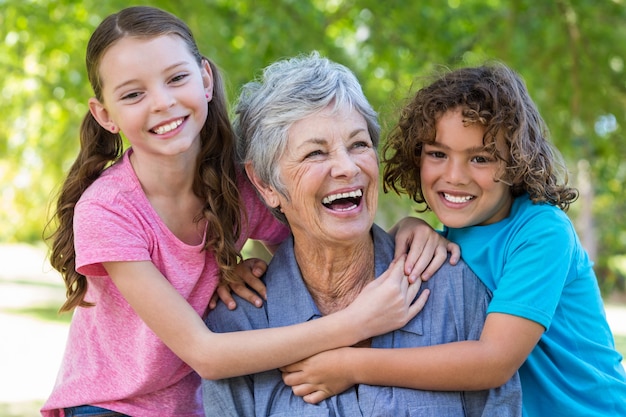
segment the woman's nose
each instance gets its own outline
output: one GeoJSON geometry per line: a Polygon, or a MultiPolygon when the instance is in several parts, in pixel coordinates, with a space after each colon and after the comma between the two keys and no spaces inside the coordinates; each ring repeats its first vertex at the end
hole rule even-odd
{"type": "Polygon", "coordinates": [[[333,165],[331,173],[333,177],[351,177],[355,175],[360,172],[360,168],[350,153],[346,150],[336,151],[333,158],[333,165]]]}

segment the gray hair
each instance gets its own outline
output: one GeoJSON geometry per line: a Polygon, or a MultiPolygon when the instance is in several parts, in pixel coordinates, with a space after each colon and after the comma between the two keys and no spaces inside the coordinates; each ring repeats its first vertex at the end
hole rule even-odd
{"type": "MultiPolygon", "coordinates": [[[[368,102],[356,77],[347,67],[320,56],[318,52],[278,61],[266,67],[256,80],[244,85],[235,109],[234,127],[238,140],[238,155],[241,163],[250,163],[260,180],[269,185],[289,199],[278,168],[278,161],[285,149],[288,137],[288,130],[296,122],[324,109],[332,103],[334,111],[344,107],[357,110],[365,119],[370,137],[376,150],[380,136],[380,128],[377,118],[377,114],[368,102]]],[[[284,221],[284,217],[279,210],[274,210],[275,216],[284,221]]]]}

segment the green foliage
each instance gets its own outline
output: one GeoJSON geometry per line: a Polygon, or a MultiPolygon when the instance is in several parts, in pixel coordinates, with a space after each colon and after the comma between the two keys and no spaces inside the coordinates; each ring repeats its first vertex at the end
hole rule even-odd
{"type": "MultiPolygon", "coordinates": [[[[551,130],[552,139],[562,152],[576,182],[578,161],[589,161],[593,200],[593,216],[604,221],[592,224],[598,240],[597,269],[607,276],[610,287],[623,279],[607,260],[613,255],[626,253],[626,212],[623,199],[626,170],[626,142],[623,137],[626,118],[626,69],[626,6],[623,0],[536,1],[526,0],[424,0],[419,2],[364,0],[210,0],[191,2],[158,0],[134,4],[152,4],[174,13],[191,25],[203,53],[213,59],[223,70],[231,99],[237,96],[239,87],[275,59],[315,50],[354,69],[373,105],[379,110],[385,131],[391,127],[403,99],[422,84],[425,77],[439,68],[478,64],[488,59],[502,60],[521,73],[551,130]]],[[[4,71],[0,83],[0,202],[0,240],[34,241],[40,237],[51,197],[78,151],[78,129],[91,93],[84,70],[84,49],[92,30],[107,15],[129,5],[127,1],[25,0],[0,0],[0,63],[4,71]]],[[[386,227],[413,210],[411,202],[389,194],[381,199],[379,219],[386,227]]],[[[577,217],[585,214],[575,205],[570,215],[577,217]]]]}

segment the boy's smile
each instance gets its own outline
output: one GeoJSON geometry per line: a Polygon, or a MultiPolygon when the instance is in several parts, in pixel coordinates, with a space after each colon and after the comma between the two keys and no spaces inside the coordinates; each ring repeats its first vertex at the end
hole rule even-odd
{"type": "Polygon", "coordinates": [[[455,109],[442,115],[436,125],[436,138],[434,144],[424,144],[421,157],[421,188],[427,203],[443,224],[449,227],[458,228],[495,223],[508,216],[512,202],[509,185],[496,180],[501,171],[503,162],[497,159],[486,150],[483,143],[484,128],[479,124],[464,125],[461,109],[455,109]]]}

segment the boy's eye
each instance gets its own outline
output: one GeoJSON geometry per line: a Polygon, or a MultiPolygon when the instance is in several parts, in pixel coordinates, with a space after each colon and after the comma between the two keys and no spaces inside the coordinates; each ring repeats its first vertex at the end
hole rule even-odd
{"type": "Polygon", "coordinates": [[[446,154],[440,151],[429,151],[431,152],[427,152],[427,156],[428,155],[434,158],[444,158],[446,154]]]}
{"type": "Polygon", "coordinates": [[[473,159],[474,162],[484,164],[482,163],[487,163],[491,162],[491,158],[490,158],[483,156],[475,156],[473,159]]]}

